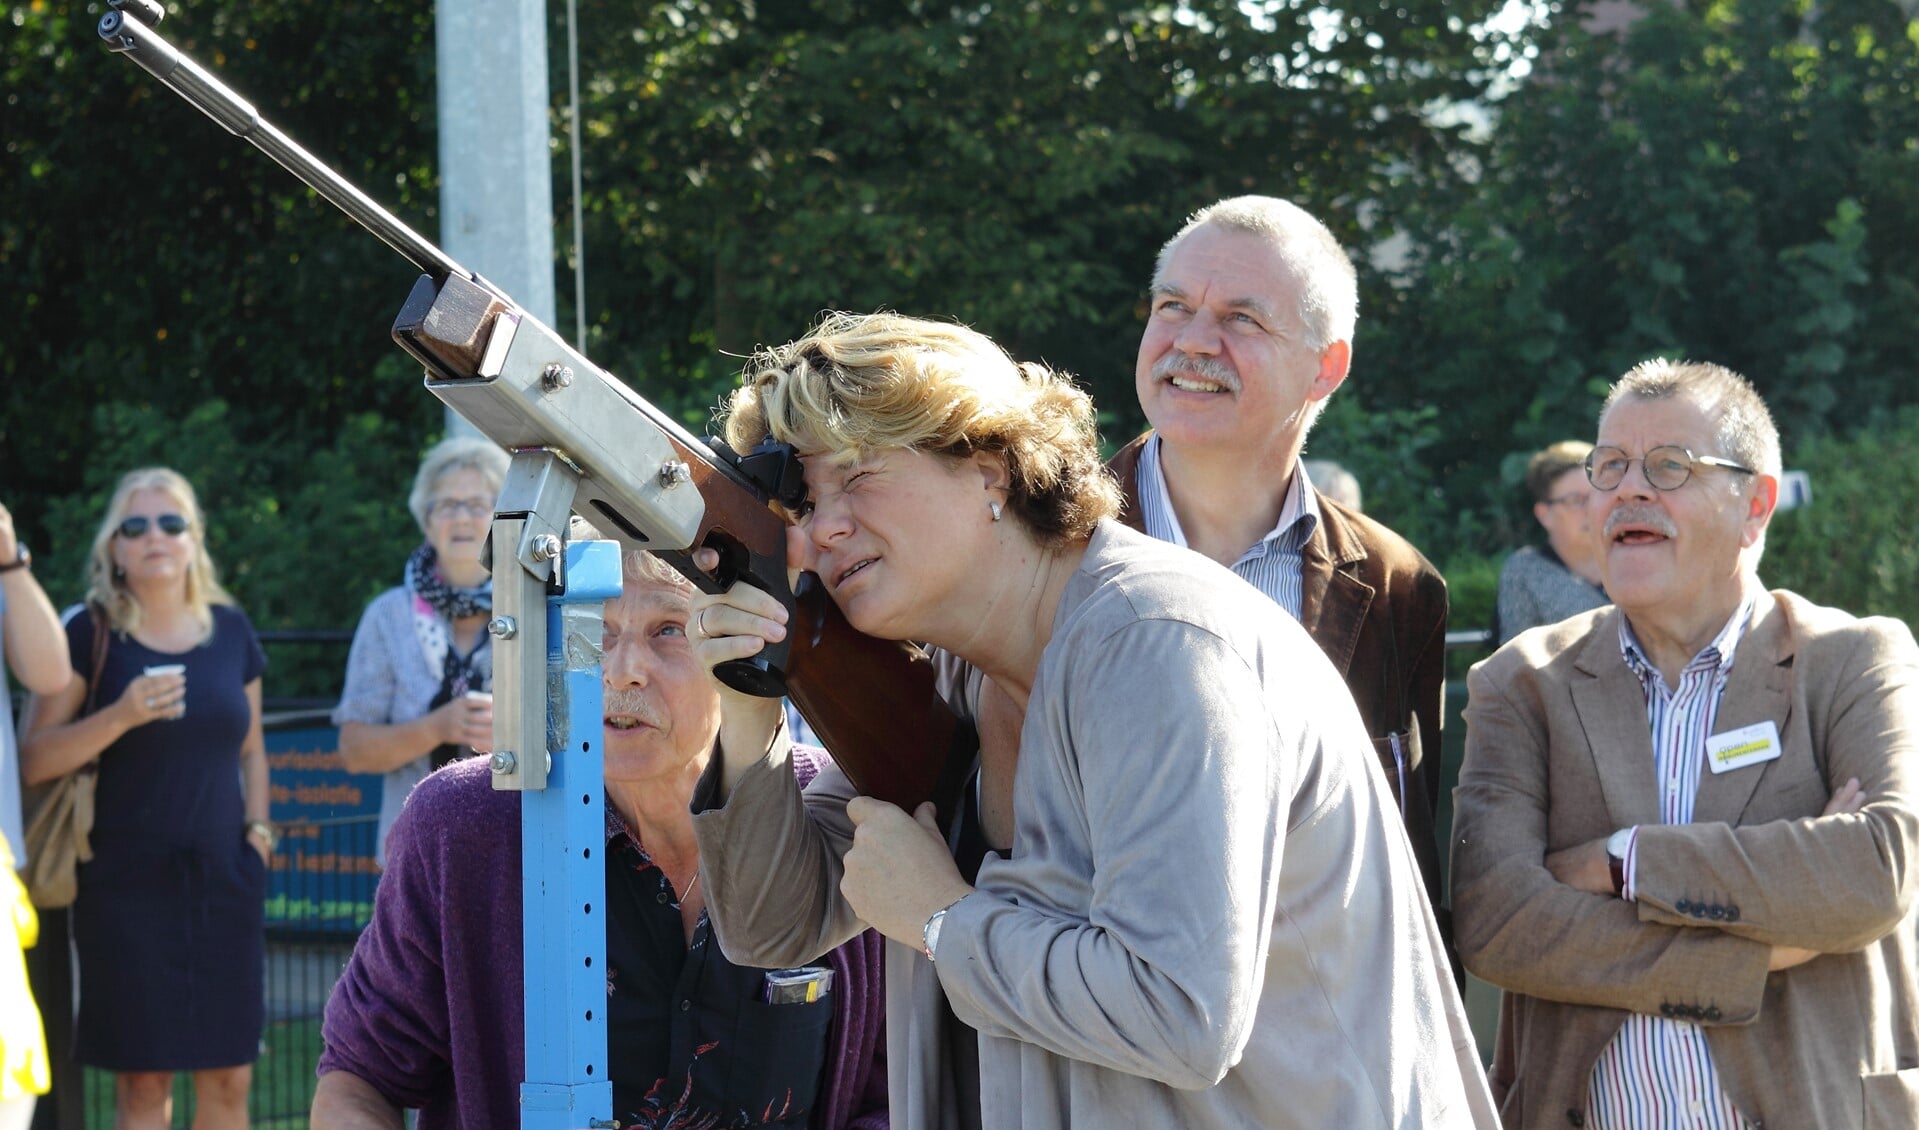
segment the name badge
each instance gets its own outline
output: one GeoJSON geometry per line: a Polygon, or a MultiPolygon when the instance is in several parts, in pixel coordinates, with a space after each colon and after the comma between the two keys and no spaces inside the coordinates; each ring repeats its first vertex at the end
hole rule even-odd
{"type": "Polygon", "coordinates": [[[1770,720],[1708,737],[1706,744],[1708,764],[1713,773],[1717,774],[1780,758],[1782,750],[1776,724],[1770,720]]]}

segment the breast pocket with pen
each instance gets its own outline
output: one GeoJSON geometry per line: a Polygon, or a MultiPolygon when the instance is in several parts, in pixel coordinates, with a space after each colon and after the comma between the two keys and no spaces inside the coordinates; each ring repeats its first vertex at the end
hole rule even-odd
{"type": "Polygon", "coordinates": [[[834,970],[821,966],[769,971],[764,975],[759,999],[740,1006],[729,1061],[729,1094],[741,1101],[756,1120],[773,1121],[796,1118],[811,1111],[815,1105],[827,1055],[827,1037],[832,1017],[834,970]]]}

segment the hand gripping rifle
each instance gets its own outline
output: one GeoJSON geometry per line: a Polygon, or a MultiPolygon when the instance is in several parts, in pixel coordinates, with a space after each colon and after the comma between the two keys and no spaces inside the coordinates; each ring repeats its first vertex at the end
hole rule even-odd
{"type": "Polygon", "coordinates": [[[931,666],[916,646],[869,638],[852,629],[812,574],[788,588],[784,524],[768,500],[795,507],[806,495],[793,449],[770,441],[741,456],[716,439],[700,440],[573,348],[499,289],[462,266],[261,118],[254,107],[154,31],[164,12],[155,0],[111,0],[97,30],[103,40],[232,133],[250,142],[422,270],[391,330],[397,343],[426,367],[426,388],[514,457],[494,523],[496,684],[509,689],[495,708],[495,788],[540,789],[549,769],[548,727],[542,694],[514,695],[511,688],[545,689],[539,589],[529,596],[497,566],[508,553],[541,586],[564,587],[566,515],[573,510],[625,545],[649,549],[709,593],[742,580],[775,594],[790,611],[788,638],[751,659],[724,665],[715,673],[732,688],[760,696],[789,695],[859,791],[911,808],[933,798],[947,817],[973,738],[935,694],[931,666]],[[721,564],[710,575],[693,566],[689,553],[696,546],[718,550],[721,564]]]}

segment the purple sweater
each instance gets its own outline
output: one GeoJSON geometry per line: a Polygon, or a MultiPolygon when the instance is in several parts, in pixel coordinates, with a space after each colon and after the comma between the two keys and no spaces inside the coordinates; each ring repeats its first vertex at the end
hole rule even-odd
{"type": "MultiPolygon", "coordinates": [[[[392,831],[373,915],[326,1007],[318,1074],[344,1070],[363,1079],[397,1105],[419,1109],[418,1130],[518,1130],[518,1086],[524,1075],[523,953],[519,806],[516,794],[492,790],[486,759],[474,758],[436,772],[413,791],[392,831]]],[[[881,939],[869,930],[826,956],[835,972],[835,1007],[814,1130],[884,1130],[888,1127],[881,939]]],[[[823,753],[796,750],[794,764],[803,784],[826,763],[823,753]]]]}

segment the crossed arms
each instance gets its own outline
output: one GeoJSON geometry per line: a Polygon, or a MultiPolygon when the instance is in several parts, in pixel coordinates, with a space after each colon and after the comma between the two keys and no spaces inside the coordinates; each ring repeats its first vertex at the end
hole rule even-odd
{"type": "Polygon", "coordinates": [[[1735,772],[1765,773],[1737,823],[1639,824],[1632,903],[1614,896],[1604,872],[1604,838],[1617,827],[1600,800],[1595,761],[1624,752],[1590,747],[1561,675],[1514,649],[1498,654],[1469,675],[1468,749],[1457,797],[1453,869],[1456,937],[1468,968],[1496,985],[1542,999],[1652,1013],[1671,1000],[1714,1000],[1722,1023],[1747,1023],[1758,1015],[1768,973],[1818,955],[1861,950],[1894,929],[1910,909],[1918,879],[1919,657],[1907,631],[1886,621],[1864,621],[1797,656],[1799,679],[1828,664],[1823,702],[1796,686],[1781,759],[1735,772]],[[1695,910],[1701,901],[1738,913],[1703,919],[1695,910]]]}

